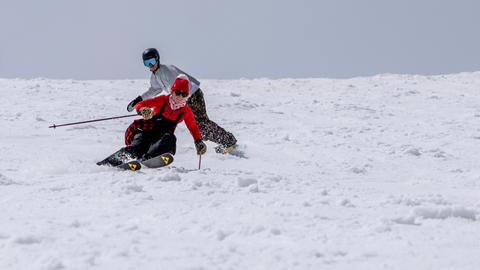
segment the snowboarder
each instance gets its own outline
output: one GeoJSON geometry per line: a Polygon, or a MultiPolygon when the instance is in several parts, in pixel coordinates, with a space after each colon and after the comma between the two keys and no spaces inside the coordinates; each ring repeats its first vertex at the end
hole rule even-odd
{"type": "Polygon", "coordinates": [[[191,134],[195,141],[196,150],[198,155],[203,155],[206,151],[206,144],[202,141],[200,132],[191,110],[187,104],[186,99],[189,94],[189,81],[187,75],[181,74],[175,78],[171,87],[170,94],[144,100],[137,103],[135,107],[138,114],[142,115],[143,119],[136,120],[130,125],[125,134],[125,142],[127,146],[123,148],[96,164],[98,165],[117,166],[133,159],[144,161],[165,153],[175,154],[176,148],[176,138],[174,132],[178,124],[184,121],[191,134]]]}
{"type": "Polygon", "coordinates": [[[150,89],[136,98],[127,105],[127,110],[132,112],[136,104],[143,100],[154,97],[164,91],[168,93],[168,86],[172,85],[173,80],[180,74],[186,74],[190,82],[190,96],[187,101],[187,103],[193,113],[195,121],[199,128],[201,135],[204,140],[208,140],[219,144],[215,148],[216,152],[225,154],[232,150],[235,146],[237,141],[233,134],[227,131],[209,119],[207,115],[203,92],[199,87],[200,83],[197,79],[187,74],[173,65],[165,64],[160,64],[160,57],[158,51],[154,48],[149,48],[143,52],[142,57],[145,65],[152,72],[150,78],[150,89]]]}

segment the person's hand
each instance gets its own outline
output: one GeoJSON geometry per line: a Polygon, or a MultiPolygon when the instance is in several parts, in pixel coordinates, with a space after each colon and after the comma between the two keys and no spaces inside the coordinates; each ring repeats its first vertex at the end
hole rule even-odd
{"type": "Polygon", "coordinates": [[[143,116],[142,117],[146,120],[148,120],[152,118],[153,114],[152,110],[150,108],[146,107],[141,107],[138,111],[139,114],[143,116]]]}
{"type": "Polygon", "coordinates": [[[144,99],[140,96],[139,96],[136,98],[128,104],[127,108],[127,112],[128,111],[130,112],[134,110],[136,104],[143,100],[144,99]]]}
{"type": "Polygon", "coordinates": [[[206,145],[205,144],[201,139],[197,139],[195,142],[196,149],[197,151],[197,155],[202,155],[206,153],[207,149],[206,145]]]}

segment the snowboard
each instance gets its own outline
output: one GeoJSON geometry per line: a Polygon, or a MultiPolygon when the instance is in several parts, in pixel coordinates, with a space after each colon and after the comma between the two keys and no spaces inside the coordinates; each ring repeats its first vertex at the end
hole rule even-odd
{"type": "Polygon", "coordinates": [[[173,156],[169,153],[165,153],[165,154],[160,155],[145,161],[140,162],[136,160],[130,161],[117,166],[116,167],[121,169],[128,170],[136,171],[141,169],[143,165],[144,166],[148,168],[158,168],[166,166],[172,163],[174,160],[173,156]]]}

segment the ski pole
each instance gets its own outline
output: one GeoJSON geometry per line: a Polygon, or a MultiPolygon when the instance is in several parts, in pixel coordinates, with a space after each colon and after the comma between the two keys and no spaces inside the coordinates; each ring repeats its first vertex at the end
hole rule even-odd
{"type": "Polygon", "coordinates": [[[101,119],[92,120],[79,122],[65,124],[57,125],[49,126],[49,128],[53,128],[65,126],[81,124],[94,122],[110,120],[115,119],[128,117],[139,116],[141,115],[135,114],[133,115],[128,115],[113,117],[101,119]]]}
{"type": "Polygon", "coordinates": [[[199,155],[199,166],[198,170],[200,170],[201,164],[201,155],[199,155]]]}

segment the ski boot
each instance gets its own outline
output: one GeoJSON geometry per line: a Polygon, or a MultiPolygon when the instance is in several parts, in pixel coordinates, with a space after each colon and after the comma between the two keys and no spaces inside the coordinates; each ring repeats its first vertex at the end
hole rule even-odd
{"type": "Polygon", "coordinates": [[[113,167],[120,165],[130,160],[135,159],[139,156],[138,155],[134,149],[126,147],[122,148],[105,159],[97,163],[96,164],[100,166],[104,165],[108,166],[113,167]]]}
{"type": "Polygon", "coordinates": [[[216,147],[215,148],[216,153],[222,154],[226,154],[228,153],[237,147],[236,143],[237,141],[233,134],[229,132],[227,132],[228,138],[228,140],[224,141],[225,142],[220,145],[219,145],[216,147]]]}

